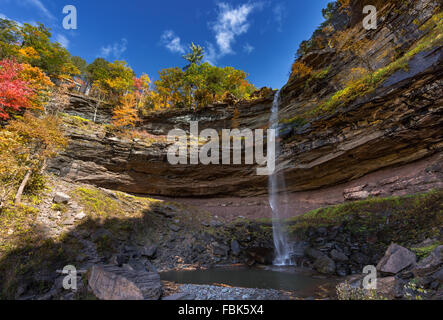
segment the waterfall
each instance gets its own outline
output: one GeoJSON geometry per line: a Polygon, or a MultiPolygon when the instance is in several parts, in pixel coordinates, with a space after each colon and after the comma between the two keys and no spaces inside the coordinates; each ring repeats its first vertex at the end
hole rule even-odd
{"type": "Polygon", "coordinates": [[[271,175],[269,177],[268,189],[270,206],[272,210],[273,218],[273,235],[275,250],[275,256],[274,265],[281,266],[291,265],[291,248],[289,244],[282,219],[286,217],[285,213],[287,206],[286,192],[285,194],[286,187],[283,173],[279,174],[277,169],[278,165],[278,160],[281,150],[279,135],[279,113],[280,93],[279,91],[275,94],[269,122],[271,129],[275,129],[275,141],[269,141],[269,143],[275,143],[275,154],[269,155],[275,157],[276,168],[275,172],[271,175]]]}

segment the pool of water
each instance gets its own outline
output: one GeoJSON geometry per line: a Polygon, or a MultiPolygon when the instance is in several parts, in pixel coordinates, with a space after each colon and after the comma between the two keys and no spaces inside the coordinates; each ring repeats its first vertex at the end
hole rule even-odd
{"type": "Polygon", "coordinates": [[[164,272],[160,274],[162,280],[183,284],[211,285],[216,284],[223,284],[235,287],[267,289],[272,289],[296,292],[298,296],[313,296],[322,286],[324,290],[333,290],[338,281],[334,278],[329,278],[315,275],[306,271],[299,270],[295,268],[268,268],[262,269],[240,268],[216,268],[215,269],[188,271],[172,271],[164,272]]]}

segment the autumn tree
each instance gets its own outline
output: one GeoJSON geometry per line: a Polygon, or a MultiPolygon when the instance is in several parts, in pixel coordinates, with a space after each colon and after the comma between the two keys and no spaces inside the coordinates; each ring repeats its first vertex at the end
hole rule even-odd
{"type": "Polygon", "coordinates": [[[60,119],[52,116],[37,117],[28,112],[21,118],[11,121],[5,129],[18,137],[21,144],[21,150],[19,150],[20,164],[23,168],[26,168],[26,172],[18,188],[14,199],[16,204],[20,203],[23,192],[27,185],[33,173],[41,173],[45,168],[47,159],[54,156],[67,145],[67,141],[61,132],[60,127],[60,119]]]}
{"type": "Polygon", "coordinates": [[[160,79],[154,82],[154,89],[151,93],[151,100],[154,108],[167,107],[180,107],[197,108],[222,100],[222,98],[227,92],[233,95],[238,99],[247,99],[257,89],[246,79],[248,75],[244,71],[229,67],[221,68],[213,66],[208,63],[204,63],[200,65],[193,64],[185,71],[179,68],[170,68],[159,71],[160,79]]]}
{"type": "Polygon", "coordinates": [[[111,63],[102,58],[98,58],[87,67],[87,78],[93,85],[93,89],[105,94],[105,97],[115,103],[118,102],[121,97],[134,89],[134,82],[135,72],[123,61],[116,61],[111,63]]]}
{"type": "Polygon", "coordinates": [[[17,181],[26,175],[26,168],[21,164],[26,160],[27,156],[23,151],[23,146],[18,135],[14,132],[11,132],[3,128],[0,132],[0,210],[5,207],[9,199],[13,198],[14,194],[18,187],[17,181]]]}
{"type": "Polygon", "coordinates": [[[109,76],[104,82],[105,87],[108,91],[112,98],[117,99],[133,89],[135,73],[127,64],[125,61],[115,61],[109,64],[109,76]]]}
{"type": "Polygon", "coordinates": [[[41,23],[36,26],[25,24],[20,30],[20,35],[22,40],[21,47],[32,47],[39,55],[39,59],[32,62],[32,65],[40,68],[46,72],[50,77],[71,76],[79,75],[81,73],[72,62],[70,53],[57,42],[54,43],[50,41],[51,35],[50,31],[41,23]]]}
{"type": "Polygon", "coordinates": [[[139,78],[135,77],[133,78],[134,94],[134,95],[136,99],[136,106],[139,111],[142,107],[146,105],[148,97],[149,97],[150,93],[150,88],[151,80],[147,74],[142,74],[139,78]]]}
{"type": "Polygon", "coordinates": [[[32,100],[35,93],[29,81],[24,80],[21,75],[25,67],[13,60],[2,60],[0,63],[0,119],[8,119],[10,111],[18,111],[22,108],[30,108],[34,105],[32,100]]]}
{"type": "Polygon", "coordinates": [[[110,70],[109,66],[109,62],[107,61],[103,58],[96,58],[92,63],[88,65],[86,69],[87,73],[87,78],[90,83],[100,82],[104,82],[109,76],[110,70]]]}
{"type": "Polygon", "coordinates": [[[139,121],[137,105],[137,101],[134,93],[130,93],[122,97],[119,105],[114,109],[113,116],[113,125],[119,128],[130,127],[135,127],[136,123],[139,121]]]}
{"type": "Polygon", "coordinates": [[[79,76],[81,79],[86,80],[87,78],[87,67],[88,65],[86,61],[82,58],[78,56],[75,56],[71,57],[71,59],[72,64],[80,71],[79,76]]]}
{"type": "Polygon", "coordinates": [[[155,92],[156,94],[153,95],[153,102],[154,108],[164,108],[168,107],[184,105],[185,99],[185,93],[183,89],[184,85],[184,71],[177,67],[175,68],[169,68],[158,71],[160,79],[154,82],[155,92]]]}
{"type": "Polygon", "coordinates": [[[20,39],[20,35],[19,31],[20,29],[17,23],[14,21],[9,20],[0,18],[0,60],[7,58],[13,57],[17,54],[18,48],[17,44],[19,43],[20,39]]]}
{"type": "Polygon", "coordinates": [[[302,78],[308,75],[312,72],[312,68],[308,66],[303,62],[299,61],[296,61],[292,66],[291,74],[291,78],[294,77],[298,77],[302,78]]]}

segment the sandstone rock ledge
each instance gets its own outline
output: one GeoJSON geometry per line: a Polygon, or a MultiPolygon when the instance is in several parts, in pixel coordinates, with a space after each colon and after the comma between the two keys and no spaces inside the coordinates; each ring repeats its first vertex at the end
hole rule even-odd
{"type": "Polygon", "coordinates": [[[159,275],[155,273],[144,271],[135,271],[128,268],[120,268],[116,266],[106,265],[108,266],[93,266],[89,275],[89,286],[96,297],[102,300],[158,300],[160,297],[162,292],[162,288],[159,275]]]}

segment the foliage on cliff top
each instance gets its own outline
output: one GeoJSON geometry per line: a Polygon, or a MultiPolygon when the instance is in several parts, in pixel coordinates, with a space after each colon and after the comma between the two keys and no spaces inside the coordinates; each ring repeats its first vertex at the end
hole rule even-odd
{"type": "Polygon", "coordinates": [[[49,76],[57,78],[70,77],[81,73],[71,61],[71,54],[57,42],[51,42],[51,33],[44,25],[40,23],[36,26],[28,24],[20,25],[14,21],[4,19],[0,19],[0,60],[7,58],[15,57],[21,62],[30,63],[33,67],[37,67],[42,70],[49,76]]]}

